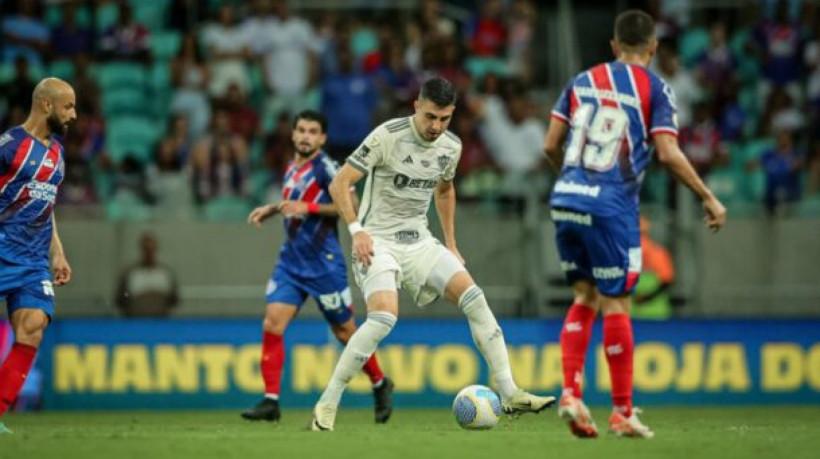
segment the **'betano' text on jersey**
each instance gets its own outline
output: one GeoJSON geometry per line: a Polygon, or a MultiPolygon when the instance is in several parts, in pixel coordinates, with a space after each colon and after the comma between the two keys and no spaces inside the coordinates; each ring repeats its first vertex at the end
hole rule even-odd
{"type": "Polygon", "coordinates": [[[50,145],[46,146],[27,132],[20,125],[7,131],[0,136],[0,259],[9,264],[23,265],[48,266],[48,256],[52,235],[52,215],[58,187],[64,176],[63,146],[52,135],[50,145]]]}
{"type": "MultiPolygon", "coordinates": [[[[281,268],[292,274],[305,278],[318,278],[333,272],[346,273],[346,267],[338,237],[337,217],[324,215],[307,214],[283,219],[286,239],[281,249],[279,262],[281,268]]],[[[338,169],[338,165],[323,152],[312,159],[300,165],[291,162],[286,171],[281,200],[290,200],[321,204],[333,203],[328,188],[338,169]]]]}
{"type": "Polygon", "coordinates": [[[598,65],[574,77],[563,91],[552,112],[553,118],[569,124],[570,128],[565,145],[564,164],[551,196],[551,205],[603,216],[637,212],[639,193],[644,171],[652,155],[651,135],[660,133],[677,134],[675,98],[672,90],[662,79],[643,67],[615,61],[598,65]]]}

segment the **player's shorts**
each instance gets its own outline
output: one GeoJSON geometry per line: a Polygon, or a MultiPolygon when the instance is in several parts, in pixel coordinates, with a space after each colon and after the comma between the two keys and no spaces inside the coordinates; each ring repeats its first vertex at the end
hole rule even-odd
{"type": "Polygon", "coordinates": [[[308,296],[312,297],[328,322],[337,325],[341,325],[353,317],[352,298],[346,272],[331,273],[319,278],[301,278],[277,266],[268,282],[266,289],[266,304],[277,303],[291,304],[301,308],[308,296]]]}
{"type": "Polygon", "coordinates": [[[556,241],[562,268],[570,284],[582,279],[593,280],[600,293],[613,297],[630,294],[637,283],[641,269],[641,255],[639,221],[637,213],[605,217],[559,208],[552,208],[552,218],[556,227],[556,241]]]}
{"type": "Polygon", "coordinates": [[[427,306],[442,295],[447,282],[455,273],[465,270],[464,266],[451,251],[442,245],[440,241],[432,237],[427,237],[412,243],[400,243],[373,237],[374,251],[370,266],[365,269],[359,261],[354,261],[353,271],[356,283],[363,292],[366,298],[375,291],[384,289],[373,286],[384,273],[392,273],[395,277],[395,285],[407,291],[419,307],[427,306]],[[434,268],[439,269],[435,280],[430,277],[434,268]]]}
{"type": "Polygon", "coordinates": [[[51,273],[46,267],[26,265],[12,265],[0,259],[0,296],[5,297],[7,310],[9,317],[17,310],[26,308],[43,310],[51,318],[54,314],[54,292],[51,273]]]}

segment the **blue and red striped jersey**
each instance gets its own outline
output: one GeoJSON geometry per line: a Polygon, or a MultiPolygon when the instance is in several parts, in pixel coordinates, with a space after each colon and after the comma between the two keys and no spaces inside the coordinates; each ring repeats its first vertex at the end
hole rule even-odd
{"type": "Polygon", "coordinates": [[[48,255],[52,234],[52,215],[58,188],[64,176],[63,148],[54,135],[48,147],[28,133],[21,125],[7,130],[0,138],[0,259],[11,264],[48,266],[48,255]]]}
{"type": "Polygon", "coordinates": [[[637,212],[639,192],[645,170],[654,149],[650,139],[653,134],[664,133],[678,135],[675,100],[672,89],[659,77],[643,67],[615,61],[598,65],[574,77],[564,89],[552,112],[552,118],[569,124],[570,128],[565,147],[564,164],[551,196],[551,205],[604,216],[637,212]]]}
{"type": "MultiPolygon", "coordinates": [[[[345,273],[346,267],[338,236],[337,217],[333,216],[307,214],[283,219],[286,238],[280,252],[280,267],[293,274],[306,278],[318,278],[332,272],[345,273]]],[[[311,203],[326,204],[333,203],[328,188],[338,169],[338,165],[323,152],[309,161],[300,165],[291,162],[286,171],[281,200],[293,200],[311,203]]]]}

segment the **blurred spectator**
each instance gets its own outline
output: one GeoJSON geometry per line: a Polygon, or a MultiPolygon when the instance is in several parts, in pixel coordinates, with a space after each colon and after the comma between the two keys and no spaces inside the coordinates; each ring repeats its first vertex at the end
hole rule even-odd
{"type": "Polygon", "coordinates": [[[114,178],[114,194],[113,199],[117,201],[137,202],[144,204],[150,204],[154,202],[154,196],[152,196],[149,189],[144,165],[139,160],[136,156],[127,152],[119,163],[114,178]]]}
{"type": "Polygon", "coordinates": [[[436,52],[440,53],[441,55],[436,73],[454,84],[458,92],[458,97],[464,97],[472,87],[472,79],[469,73],[465,69],[463,63],[462,51],[454,40],[447,39],[442,41],[436,45],[436,52]]]}
{"type": "Polygon", "coordinates": [[[662,245],[652,239],[650,233],[650,221],[641,216],[640,221],[642,264],[641,274],[633,296],[635,304],[632,310],[632,316],[636,318],[657,320],[670,318],[672,314],[672,305],[669,293],[669,289],[675,278],[675,272],[673,260],[669,251],[662,245]]]}
{"type": "Polygon", "coordinates": [[[648,0],[648,13],[652,16],[655,21],[656,36],[659,41],[667,41],[676,42],[681,32],[681,26],[675,19],[679,15],[670,15],[668,11],[663,8],[666,3],[673,3],[669,0],[663,2],[660,0],[648,0]]]}
{"type": "Polygon", "coordinates": [[[766,176],[765,204],[769,213],[774,215],[780,206],[794,203],[799,199],[801,186],[800,181],[800,173],[803,165],[803,161],[794,144],[793,133],[787,130],[780,130],[776,136],[776,146],[762,155],[760,159],[760,164],[766,176]]]}
{"type": "Polygon", "coordinates": [[[173,163],[179,165],[178,169],[189,162],[192,145],[192,136],[190,130],[190,124],[187,118],[183,115],[174,115],[169,119],[167,129],[165,135],[160,141],[158,145],[158,151],[161,150],[165,153],[159,154],[158,152],[157,157],[163,158],[163,163],[173,163]],[[168,159],[168,155],[172,155],[174,160],[168,159]]]}
{"type": "Polygon", "coordinates": [[[119,4],[118,23],[110,26],[103,32],[100,42],[100,57],[110,60],[117,59],[129,61],[141,61],[146,64],[150,62],[150,33],[145,26],[134,21],[132,7],[128,1],[121,0],[119,4]]]}
{"type": "Polygon", "coordinates": [[[470,111],[466,111],[454,120],[453,132],[460,138],[462,145],[462,150],[459,162],[456,177],[463,178],[469,175],[473,171],[488,167],[493,167],[494,165],[486,146],[478,134],[477,118],[470,111]]]}
{"type": "Polygon", "coordinates": [[[544,162],[543,147],[543,137],[545,130],[543,123],[535,117],[530,102],[524,89],[514,83],[508,83],[504,91],[504,98],[489,96],[474,103],[474,111],[481,121],[480,132],[495,162],[505,174],[515,180],[539,169],[544,162]]]}
{"type": "Polygon", "coordinates": [[[171,120],[168,132],[157,146],[152,163],[147,166],[147,186],[151,194],[155,197],[154,214],[157,218],[164,220],[186,219],[192,217],[192,207],[193,199],[188,170],[182,166],[187,164],[190,145],[188,137],[188,123],[186,118],[182,116],[175,116],[171,120]]]}
{"type": "Polygon", "coordinates": [[[62,5],[62,22],[51,30],[51,49],[58,58],[66,58],[81,54],[92,52],[94,44],[94,34],[87,28],[78,25],[76,16],[77,12],[76,3],[72,2],[67,2],[62,5]]]}
{"type": "Polygon", "coordinates": [[[474,55],[480,57],[495,57],[502,54],[507,42],[507,30],[502,17],[503,9],[503,3],[499,0],[484,0],[481,6],[479,16],[467,29],[467,37],[474,55]]]}
{"type": "Polygon", "coordinates": [[[800,87],[796,84],[800,76],[801,62],[803,55],[804,40],[798,25],[791,20],[788,0],[779,0],[776,5],[775,12],[773,20],[765,20],[754,29],[752,35],[752,48],[756,53],[762,65],[764,79],[760,87],[760,98],[764,100],[773,87],[786,87],[792,97],[799,100],[801,93],[800,87]]]}
{"type": "Polygon", "coordinates": [[[758,134],[761,136],[770,136],[774,133],[780,130],[787,130],[796,131],[804,127],[805,121],[804,114],[795,105],[791,96],[784,88],[776,87],[770,94],[765,110],[760,120],[758,134]]]}
{"type": "Polygon", "coordinates": [[[177,280],[174,271],[169,267],[159,262],[157,258],[158,242],[155,236],[149,233],[143,233],[140,238],[140,261],[127,268],[121,273],[116,295],[116,303],[122,315],[126,317],[168,317],[179,301],[177,280]]]}
{"type": "Polygon", "coordinates": [[[200,23],[204,22],[207,8],[198,0],[173,0],[170,6],[169,12],[167,16],[168,20],[168,26],[184,35],[195,31],[200,23]]]}
{"type": "Polygon", "coordinates": [[[423,37],[419,25],[413,22],[405,22],[405,37],[407,42],[405,48],[404,59],[408,68],[415,72],[419,72],[422,68],[422,59],[423,37]]]}
{"type": "Polygon", "coordinates": [[[531,46],[535,33],[537,10],[532,0],[515,0],[512,5],[509,16],[509,30],[507,48],[508,68],[511,74],[516,75],[529,83],[532,75],[531,63],[531,46]]]}
{"type": "Polygon", "coordinates": [[[684,127],[680,132],[680,145],[694,168],[701,177],[706,177],[714,167],[726,164],[728,160],[728,153],[722,143],[720,131],[713,119],[710,104],[706,102],[698,102],[694,108],[694,118],[691,126],[684,127]]]}
{"type": "Polygon", "coordinates": [[[718,97],[722,95],[722,89],[734,79],[734,73],[736,64],[727,43],[726,31],[726,27],[723,22],[717,21],[712,24],[710,28],[710,41],[709,48],[697,59],[698,77],[702,86],[708,89],[713,97],[718,97]]]}
{"type": "Polygon", "coordinates": [[[14,61],[14,77],[2,87],[2,93],[7,102],[10,111],[15,108],[19,108],[27,113],[31,106],[31,96],[36,83],[29,77],[29,62],[24,56],[18,56],[14,61]]]}
{"type": "Polygon", "coordinates": [[[743,136],[748,119],[748,115],[747,111],[740,103],[738,98],[739,85],[735,80],[726,86],[723,91],[724,96],[722,104],[722,110],[719,118],[721,138],[722,142],[732,142],[741,141],[743,136]]]}
{"type": "Polygon", "coordinates": [[[438,0],[421,0],[419,3],[419,9],[416,18],[417,24],[419,25],[421,32],[425,37],[436,38],[449,38],[454,37],[456,29],[455,23],[444,14],[441,9],[441,2],[438,0]]]}
{"type": "MultiPolygon", "coordinates": [[[[83,150],[81,144],[81,138],[74,132],[64,139],[64,154],[65,168],[63,181],[59,189],[58,200],[61,205],[87,205],[97,203],[97,198],[93,173],[89,159],[83,155],[83,150]]],[[[74,131],[82,118],[78,118],[71,131],[74,131]]]]}
{"type": "Polygon", "coordinates": [[[236,22],[233,6],[229,3],[223,3],[218,10],[218,22],[207,25],[203,33],[203,43],[208,49],[208,61],[210,76],[209,92],[214,97],[222,97],[231,85],[237,85],[244,94],[250,90],[250,83],[245,61],[248,57],[248,39],[247,32],[236,22]]]}
{"type": "Polygon", "coordinates": [[[178,56],[171,63],[171,78],[174,89],[171,99],[170,106],[171,113],[182,114],[190,121],[190,128],[191,136],[195,138],[204,134],[210,122],[211,113],[208,99],[205,92],[209,76],[194,35],[190,34],[184,37],[178,56]]]}
{"type": "Polygon", "coordinates": [[[349,48],[343,47],[338,50],[339,66],[338,73],[326,76],[322,84],[322,111],[328,118],[328,144],[326,149],[330,156],[340,162],[344,161],[347,157],[370,132],[372,124],[372,113],[377,101],[375,88],[370,78],[354,69],[353,56],[349,48]]]}
{"type": "Polygon", "coordinates": [[[228,89],[224,97],[217,104],[226,110],[230,113],[230,118],[231,132],[241,136],[249,143],[259,133],[260,127],[260,118],[258,113],[248,102],[247,98],[238,85],[232,84],[228,89]]]}
{"type": "Polygon", "coordinates": [[[275,184],[281,183],[288,164],[293,157],[294,151],[292,136],[292,125],[291,114],[284,112],[278,116],[275,127],[265,140],[264,167],[271,172],[271,182],[275,184]]]}
{"type": "Polygon", "coordinates": [[[418,91],[418,81],[416,75],[407,66],[404,59],[404,50],[401,43],[398,39],[393,39],[387,44],[380,66],[373,72],[374,83],[380,92],[380,96],[388,114],[381,118],[389,118],[402,109],[408,110],[418,91]]]}
{"type": "Polygon", "coordinates": [[[247,145],[243,138],[231,132],[230,116],[227,111],[220,109],[214,111],[212,127],[208,134],[195,144],[191,157],[195,200],[199,203],[205,203],[216,197],[228,196],[243,197],[247,195],[249,169],[247,145]]]}
{"type": "Polygon", "coordinates": [[[312,104],[307,98],[307,91],[316,81],[317,55],[320,50],[320,43],[316,36],[310,23],[299,17],[292,15],[286,0],[273,0],[275,19],[266,21],[262,27],[256,27],[253,35],[250,39],[255,53],[263,58],[263,67],[266,85],[272,94],[267,104],[265,116],[273,120],[283,110],[295,112],[312,104]]]}
{"type": "MultiPolygon", "coordinates": [[[[2,32],[4,44],[2,50],[3,62],[12,63],[19,55],[34,65],[42,65],[44,56],[48,51],[50,32],[48,28],[41,19],[42,16],[38,13],[38,6],[36,0],[17,0],[17,12],[4,18],[2,22],[2,32]]],[[[3,9],[7,8],[4,4],[3,9]]]]}
{"type": "Polygon", "coordinates": [[[692,113],[691,109],[695,102],[701,100],[701,91],[687,69],[683,68],[680,63],[680,59],[675,50],[669,43],[665,43],[659,46],[658,51],[657,62],[658,66],[657,71],[658,75],[662,77],[672,89],[675,95],[679,126],[683,127],[689,126],[692,121],[692,113]]]}
{"type": "Polygon", "coordinates": [[[78,112],[85,116],[90,113],[100,113],[100,90],[94,78],[90,75],[89,68],[93,63],[89,54],[79,54],[73,58],[74,68],[74,76],[71,82],[74,88],[76,94],[81,94],[82,96],[77,98],[78,112]]]}

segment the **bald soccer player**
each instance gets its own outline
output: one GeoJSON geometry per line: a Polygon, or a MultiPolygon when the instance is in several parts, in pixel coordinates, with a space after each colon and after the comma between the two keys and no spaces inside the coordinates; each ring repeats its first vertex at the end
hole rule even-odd
{"type": "MultiPolygon", "coordinates": [[[[61,286],[70,281],[71,269],[66,259],[59,237],[53,211],[58,187],[64,176],[63,147],[55,136],[64,136],[72,123],[76,120],[75,94],[70,84],[55,78],[46,78],[35,87],[32,98],[32,108],[24,124],[11,128],[0,136],[0,295],[5,297],[15,340],[10,352],[0,368],[0,418],[6,413],[21,389],[34,360],[44,332],[54,313],[54,285],[61,286]]],[[[0,421],[0,434],[12,432],[0,421]]]]}

